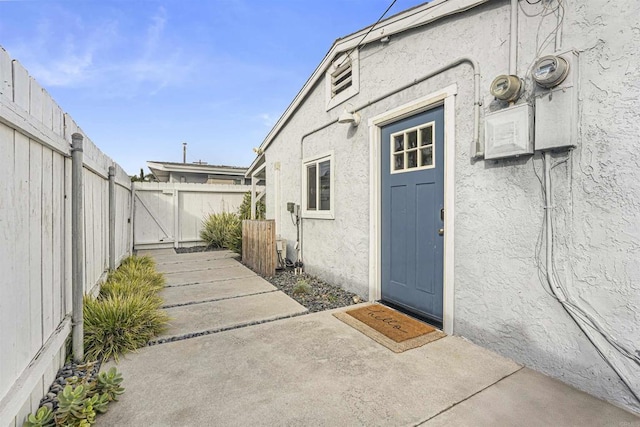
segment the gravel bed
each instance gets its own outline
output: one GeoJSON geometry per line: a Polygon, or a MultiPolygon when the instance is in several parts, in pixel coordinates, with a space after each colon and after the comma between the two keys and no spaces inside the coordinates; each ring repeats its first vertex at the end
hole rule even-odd
{"type": "Polygon", "coordinates": [[[58,407],[58,401],[57,396],[67,384],[67,378],[76,377],[80,379],[87,377],[89,382],[96,380],[102,363],[99,361],[89,363],[80,365],[73,363],[67,363],[59,370],[53,383],[50,387],[47,393],[41,400],[39,406],[46,406],[55,412],[58,407]]]}
{"type": "Polygon", "coordinates": [[[289,296],[305,307],[311,312],[316,312],[348,306],[363,301],[360,297],[339,287],[327,283],[317,278],[304,273],[300,275],[295,275],[293,269],[288,269],[277,271],[275,276],[269,277],[263,277],[268,281],[289,296]]]}
{"type": "Polygon", "coordinates": [[[193,247],[188,247],[176,248],[174,249],[177,254],[191,253],[200,252],[213,251],[217,251],[226,250],[221,248],[216,248],[204,246],[195,246],[193,247]]]}
{"type": "MultiPolygon", "coordinates": [[[[295,275],[292,267],[285,270],[279,270],[273,277],[263,277],[268,281],[289,296],[307,308],[311,312],[316,312],[348,306],[363,301],[358,295],[345,290],[340,287],[329,284],[317,278],[304,273],[301,275],[295,275]]],[[[203,246],[196,246],[187,248],[174,248],[177,254],[188,253],[225,250],[203,246]]]]}

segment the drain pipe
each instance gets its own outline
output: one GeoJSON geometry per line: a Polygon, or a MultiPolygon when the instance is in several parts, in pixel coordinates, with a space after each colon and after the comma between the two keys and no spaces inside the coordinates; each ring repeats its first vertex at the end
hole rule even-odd
{"type": "Polygon", "coordinates": [[[83,331],[83,306],[84,284],[84,241],[83,224],[84,220],[83,205],[83,136],[77,132],[72,135],[72,146],[71,150],[72,160],[72,270],[72,350],[74,360],[79,363],[84,360],[83,331]]]}
{"type": "MultiPolygon", "coordinates": [[[[300,168],[300,207],[301,211],[304,202],[303,197],[303,180],[304,180],[302,163],[304,158],[303,154],[303,150],[304,142],[307,137],[328,127],[339,122],[335,119],[331,121],[306,133],[301,137],[300,144],[300,155],[299,155],[301,167],[300,168]]],[[[301,213],[299,213],[298,221],[299,221],[298,229],[299,237],[298,241],[300,257],[301,260],[304,264],[303,243],[303,223],[301,213]]]]}

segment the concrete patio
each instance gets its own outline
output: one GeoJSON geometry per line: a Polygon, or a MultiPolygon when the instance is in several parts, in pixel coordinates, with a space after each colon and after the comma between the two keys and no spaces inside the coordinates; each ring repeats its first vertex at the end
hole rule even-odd
{"type": "Polygon", "coordinates": [[[100,426],[282,425],[371,426],[440,425],[471,426],[569,426],[640,426],[639,417],[513,362],[458,337],[447,337],[419,348],[396,354],[325,312],[306,314],[306,309],[236,261],[231,253],[226,251],[177,255],[165,250],[151,252],[168,279],[168,286],[163,292],[167,311],[174,319],[171,327],[162,338],[170,342],[150,346],[123,358],[117,367],[124,375],[125,395],[97,420],[100,426]],[[201,336],[187,339],[193,333],[201,336]]]}

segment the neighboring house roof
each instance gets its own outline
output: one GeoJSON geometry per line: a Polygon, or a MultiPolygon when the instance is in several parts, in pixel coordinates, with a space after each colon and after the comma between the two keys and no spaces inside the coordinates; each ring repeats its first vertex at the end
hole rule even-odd
{"type": "Polygon", "coordinates": [[[372,25],[366,27],[356,32],[337,39],[323,59],[271,130],[258,149],[258,155],[247,170],[247,177],[260,163],[264,152],[295,112],[318,81],[323,78],[326,71],[336,57],[343,52],[348,52],[359,45],[363,45],[414,28],[428,24],[445,17],[469,10],[491,0],[434,0],[434,1],[411,8],[390,17],[378,23],[371,32],[367,34],[372,25]]]}
{"type": "Polygon", "coordinates": [[[194,173],[216,175],[226,175],[236,177],[244,177],[247,170],[247,167],[242,167],[219,165],[212,165],[197,163],[185,163],[169,162],[147,161],[147,165],[153,174],[157,178],[162,181],[164,177],[168,179],[170,173],[173,172],[194,173]]]}

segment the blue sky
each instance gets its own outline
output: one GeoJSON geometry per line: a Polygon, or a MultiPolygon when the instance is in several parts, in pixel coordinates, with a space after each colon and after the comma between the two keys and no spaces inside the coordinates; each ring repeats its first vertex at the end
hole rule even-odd
{"type": "MultiPolygon", "coordinates": [[[[374,23],[392,0],[99,0],[56,0],[0,1],[0,43],[14,59],[18,59],[98,146],[131,174],[137,173],[147,160],[182,161],[182,142],[188,142],[187,162],[204,160],[210,164],[248,166],[254,157],[252,147],[257,147],[327,52],[335,39],[374,23]]],[[[398,0],[387,16],[425,2],[421,0],[398,0]]]]}

